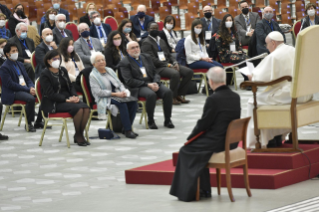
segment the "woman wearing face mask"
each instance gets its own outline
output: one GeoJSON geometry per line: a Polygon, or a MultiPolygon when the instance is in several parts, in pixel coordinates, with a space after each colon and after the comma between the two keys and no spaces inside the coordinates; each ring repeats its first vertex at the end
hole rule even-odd
{"type": "Polygon", "coordinates": [[[318,25],[319,23],[319,16],[316,15],[316,5],[313,3],[308,3],[305,8],[305,12],[307,15],[306,17],[301,20],[302,24],[301,30],[302,30],[310,26],[318,25]]]}
{"type": "Polygon", "coordinates": [[[80,17],[80,23],[87,23],[89,26],[89,28],[92,24],[89,17],[89,13],[93,11],[97,11],[96,5],[93,3],[88,3],[86,7],[86,14],[84,16],[80,17]]]}
{"type": "Polygon", "coordinates": [[[11,17],[10,17],[8,21],[9,27],[9,29],[12,35],[12,37],[16,35],[15,30],[16,25],[21,22],[23,22],[29,26],[30,24],[29,19],[25,16],[24,12],[24,8],[22,4],[17,4],[14,8],[13,10],[14,12],[11,17]]]}
{"type": "Polygon", "coordinates": [[[50,28],[52,31],[55,27],[55,17],[58,13],[58,11],[52,8],[51,8],[49,9],[48,9],[45,15],[46,19],[46,21],[45,22],[41,24],[40,29],[40,35],[42,35],[42,30],[45,28],[50,28]]]}
{"type": "Polygon", "coordinates": [[[42,94],[42,100],[41,105],[42,110],[46,113],[52,113],[67,112],[72,115],[75,129],[74,142],[81,146],[85,146],[90,145],[86,140],[83,135],[89,117],[90,111],[89,107],[85,103],[81,102],[75,91],[71,82],[68,76],[68,73],[66,69],[60,65],[62,60],[61,56],[57,50],[51,50],[46,54],[44,58],[44,62],[46,67],[41,74],[40,79],[41,88],[42,94]]]}
{"type": "MultiPolygon", "coordinates": [[[[170,49],[171,53],[175,53],[175,48],[177,44],[180,39],[177,36],[176,32],[173,30],[175,26],[175,20],[173,16],[167,16],[164,21],[164,27],[162,31],[160,32],[159,36],[165,41],[167,45],[170,49]]],[[[176,54],[173,54],[174,57],[176,57],[176,54]]]]}
{"type": "Polygon", "coordinates": [[[11,38],[12,37],[11,34],[10,30],[5,28],[6,20],[5,22],[6,18],[6,15],[2,14],[4,13],[0,13],[0,38],[7,39],[11,38]]]}
{"type": "Polygon", "coordinates": [[[61,55],[62,58],[61,67],[65,67],[68,72],[71,82],[75,84],[76,78],[78,76],[79,72],[83,70],[84,66],[81,59],[78,55],[74,50],[74,42],[72,38],[68,37],[62,39],[59,45],[58,50],[61,55]]]}
{"type": "Polygon", "coordinates": [[[6,61],[6,57],[3,52],[3,49],[6,44],[7,44],[7,40],[6,39],[2,39],[1,37],[0,42],[0,68],[5,61],[6,61]]]}
{"type": "Polygon", "coordinates": [[[132,24],[131,20],[127,19],[123,19],[121,23],[118,28],[118,31],[121,33],[123,41],[123,45],[126,49],[126,44],[131,41],[137,41],[136,35],[133,33],[132,28],[132,24]]]}
{"type": "Polygon", "coordinates": [[[206,47],[204,37],[204,33],[205,33],[202,29],[202,23],[200,19],[196,19],[192,22],[191,31],[191,35],[187,36],[184,43],[186,59],[188,66],[192,69],[208,69],[215,66],[224,67],[219,63],[217,62],[212,60],[208,55],[206,51],[206,47]]]}

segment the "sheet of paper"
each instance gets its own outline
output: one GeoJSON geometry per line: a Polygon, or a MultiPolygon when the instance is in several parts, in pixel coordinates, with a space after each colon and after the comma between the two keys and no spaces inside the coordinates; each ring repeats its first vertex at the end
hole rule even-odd
{"type": "Polygon", "coordinates": [[[254,68],[255,68],[253,63],[251,62],[246,62],[246,66],[247,66],[251,74],[250,75],[253,73],[254,68]]]}
{"type": "Polygon", "coordinates": [[[238,69],[238,71],[247,76],[248,75],[252,75],[252,74],[247,66],[245,67],[244,67],[240,69],[238,69]]]}

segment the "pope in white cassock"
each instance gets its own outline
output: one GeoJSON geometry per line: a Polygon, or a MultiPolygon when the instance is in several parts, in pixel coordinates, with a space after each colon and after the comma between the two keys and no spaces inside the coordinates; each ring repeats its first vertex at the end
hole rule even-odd
{"type": "MultiPolygon", "coordinates": [[[[260,64],[254,69],[251,76],[248,76],[251,81],[263,81],[265,82],[274,80],[287,75],[291,76],[293,75],[293,71],[295,52],[295,48],[284,44],[284,39],[281,33],[274,31],[269,33],[265,40],[270,54],[262,60],[260,64]]],[[[278,84],[268,87],[262,92],[257,94],[257,106],[264,105],[276,105],[291,104],[291,98],[290,92],[291,86],[291,82],[285,81],[278,84]]],[[[291,130],[287,129],[260,129],[260,140],[262,148],[265,148],[270,140],[278,137],[282,142],[282,136],[286,136],[291,130]]],[[[254,127],[253,118],[251,118],[247,130],[247,147],[254,148],[257,141],[254,132],[254,127]]],[[[248,99],[247,116],[253,117],[253,98],[248,99]]],[[[312,95],[298,99],[298,103],[306,102],[312,99],[312,95]]]]}

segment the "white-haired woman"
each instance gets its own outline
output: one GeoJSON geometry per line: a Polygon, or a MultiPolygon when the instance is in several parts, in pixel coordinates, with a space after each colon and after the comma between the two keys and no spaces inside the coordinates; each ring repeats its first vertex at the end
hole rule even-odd
{"type": "Polygon", "coordinates": [[[125,87],[118,78],[115,72],[110,68],[106,67],[105,57],[101,52],[96,52],[91,55],[91,62],[94,67],[90,75],[90,82],[91,90],[97,104],[98,114],[99,118],[105,119],[106,115],[106,109],[110,110],[113,116],[115,116],[120,112],[121,121],[123,126],[123,134],[128,138],[135,139],[138,135],[132,131],[132,125],[134,121],[136,113],[137,107],[137,98],[130,96],[130,92],[125,87]]]}

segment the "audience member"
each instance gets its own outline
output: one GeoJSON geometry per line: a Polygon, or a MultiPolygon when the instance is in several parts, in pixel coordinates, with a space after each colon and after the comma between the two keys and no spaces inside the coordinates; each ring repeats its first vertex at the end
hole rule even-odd
{"type": "Polygon", "coordinates": [[[117,70],[119,62],[127,55],[126,49],[123,42],[122,37],[119,31],[112,31],[109,35],[107,44],[104,50],[104,53],[106,62],[106,66],[109,67],[114,70],[117,70]]]}
{"type": "Polygon", "coordinates": [[[67,29],[65,29],[66,25],[66,18],[64,14],[59,14],[55,16],[55,21],[56,27],[52,30],[53,32],[53,37],[56,44],[59,45],[62,39],[66,37],[71,37],[73,40],[73,36],[71,31],[67,29]]]}
{"type": "Polygon", "coordinates": [[[201,20],[197,19],[195,19],[192,23],[191,30],[191,34],[186,37],[184,44],[185,48],[186,60],[189,67],[193,69],[208,69],[215,66],[224,67],[219,63],[217,62],[212,60],[212,58],[209,58],[206,50],[204,38],[203,25],[201,20]]]}
{"type": "Polygon", "coordinates": [[[44,127],[42,120],[41,107],[40,105],[36,121],[33,127],[32,121],[34,123],[35,111],[35,93],[34,84],[28,76],[24,67],[22,63],[18,61],[18,48],[17,43],[8,42],[3,50],[5,55],[6,55],[7,59],[3,64],[0,69],[0,74],[2,85],[1,102],[4,104],[9,105],[13,104],[14,100],[18,100],[26,102],[25,110],[26,112],[29,132],[36,132],[36,129],[44,127]]]}
{"type": "Polygon", "coordinates": [[[175,59],[176,57],[175,48],[177,44],[180,39],[177,36],[176,32],[174,31],[175,23],[175,19],[173,16],[169,15],[164,20],[164,27],[162,31],[160,31],[159,36],[164,40],[166,44],[169,48],[170,52],[175,59]]]}
{"type": "Polygon", "coordinates": [[[6,15],[5,15],[2,13],[0,13],[0,31],[1,35],[0,35],[1,37],[0,38],[6,39],[6,40],[12,37],[11,34],[10,30],[8,28],[7,30],[5,26],[6,22],[6,15]]]}
{"type": "Polygon", "coordinates": [[[58,50],[60,54],[62,59],[61,63],[61,67],[64,67],[67,71],[71,82],[74,83],[80,71],[84,70],[84,66],[81,59],[78,54],[74,51],[74,41],[72,38],[68,37],[62,39],[60,44],[58,48],[58,50]]]}
{"type": "Polygon", "coordinates": [[[307,16],[301,20],[301,30],[302,30],[310,26],[317,25],[319,24],[319,16],[316,15],[316,4],[312,3],[308,3],[305,8],[305,13],[307,16]]]}
{"type": "Polygon", "coordinates": [[[5,61],[6,61],[6,57],[3,51],[4,48],[7,43],[7,40],[2,38],[0,40],[0,68],[5,61]]]}
{"type": "Polygon", "coordinates": [[[160,81],[160,76],[156,73],[154,64],[153,64],[151,56],[147,54],[141,54],[139,45],[136,41],[132,41],[127,44],[127,49],[128,55],[120,62],[119,67],[123,78],[130,91],[132,96],[139,97],[137,96],[146,98],[146,110],[148,117],[148,124],[150,129],[158,129],[155,123],[154,116],[154,112],[156,104],[157,97],[162,98],[163,102],[164,117],[165,119],[164,126],[168,128],[175,128],[171,120],[173,94],[172,94],[171,90],[162,85],[160,81]]]}
{"type": "Polygon", "coordinates": [[[98,115],[100,119],[106,119],[106,109],[110,110],[113,116],[117,116],[118,112],[120,112],[120,116],[123,127],[123,133],[127,138],[131,138],[133,139],[137,137],[137,134],[132,131],[132,125],[134,121],[136,113],[137,107],[137,98],[130,96],[130,91],[125,88],[125,87],[118,78],[115,72],[111,68],[105,67],[106,65],[105,58],[103,54],[99,52],[91,54],[91,61],[94,67],[90,75],[90,84],[92,93],[97,103],[98,115]]]}
{"type": "Polygon", "coordinates": [[[17,24],[21,23],[21,22],[26,24],[28,27],[30,24],[29,20],[26,16],[24,12],[24,6],[20,3],[16,5],[13,10],[14,12],[9,18],[8,22],[10,33],[11,31],[12,37],[16,35],[15,29],[16,29],[17,24]]]}
{"type": "Polygon", "coordinates": [[[35,75],[32,67],[30,58],[31,58],[32,53],[35,49],[34,41],[31,39],[27,37],[28,27],[28,25],[24,23],[20,23],[16,25],[15,34],[15,36],[9,39],[8,42],[10,42],[15,43],[18,49],[18,61],[23,63],[28,75],[33,83],[35,79],[35,75]]]}
{"type": "Polygon", "coordinates": [[[90,37],[90,30],[89,26],[85,23],[82,23],[78,25],[78,31],[81,36],[78,40],[74,42],[74,48],[75,52],[79,55],[86,69],[87,68],[92,67],[92,65],[90,61],[91,54],[94,52],[103,52],[103,48],[101,43],[99,39],[92,37],[90,37]]]}
{"type": "Polygon", "coordinates": [[[91,144],[86,141],[83,135],[90,113],[90,109],[85,103],[81,102],[75,91],[71,82],[68,76],[67,70],[63,67],[60,66],[62,60],[61,56],[57,50],[51,50],[46,54],[44,58],[44,62],[46,67],[41,74],[40,78],[40,82],[42,90],[42,105],[44,113],[52,113],[67,112],[71,114],[73,118],[74,127],[75,127],[74,143],[76,143],[80,146],[86,146],[91,144]]]}
{"type": "Polygon", "coordinates": [[[256,27],[257,22],[261,20],[257,12],[249,12],[249,6],[247,2],[248,1],[242,0],[244,1],[239,2],[239,8],[242,12],[243,13],[238,15],[234,18],[235,22],[235,25],[237,29],[237,32],[241,45],[246,46],[248,45],[256,27]]]}
{"type": "Polygon", "coordinates": [[[206,46],[207,48],[209,44],[211,39],[218,30],[221,22],[221,20],[214,17],[213,16],[213,11],[211,6],[209,5],[208,5],[203,8],[203,12],[205,17],[201,18],[202,24],[202,29],[204,32],[206,44],[206,46]]]}
{"type": "Polygon", "coordinates": [[[131,22],[132,20],[133,28],[133,32],[136,36],[138,38],[137,40],[139,41],[144,38],[148,36],[147,27],[150,22],[154,22],[154,18],[150,16],[146,15],[146,6],[144,5],[139,5],[137,8],[137,14],[130,17],[131,22]]]}
{"type": "Polygon", "coordinates": [[[8,9],[6,5],[0,4],[0,13],[4,14],[6,17],[10,17],[12,14],[10,10],[11,9],[8,9]]]}
{"type": "Polygon", "coordinates": [[[156,73],[162,77],[170,79],[170,88],[173,93],[173,104],[178,105],[182,103],[189,103],[189,100],[185,100],[182,96],[186,95],[191,80],[193,75],[192,69],[179,65],[175,58],[171,55],[170,50],[166,44],[164,40],[159,37],[158,24],[155,22],[150,22],[147,29],[149,34],[149,36],[143,40],[142,48],[142,52],[150,55],[152,59],[154,65],[156,69],[156,73]]]}
{"type": "MultiPolygon", "coordinates": [[[[177,197],[181,201],[189,202],[195,200],[198,177],[200,177],[200,197],[211,197],[211,190],[209,169],[205,167],[212,155],[225,150],[225,142],[227,129],[230,122],[236,119],[240,118],[241,111],[240,96],[236,93],[226,86],[226,73],[221,67],[214,67],[209,70],[207,74],[209,80],[209,84],[214,93],[207,98],[204,107],[202,117],[198,120],[196,125],[187,139],[192,139],[200,133],[204,133],[192,142],[184,146],[180,149],[177,163],[172,185],[170,190],[170,194],[177,197]]],[[[238,143],[235,143],[230,146],[230,149],[236,148],[238,143]]]]}
{"type": "Polygon", "coordinates": [[[117,30],[121,33],[122,39],[123,44],[126,49],[126,47],[127,43],[131,41],[137,41],[136,35],[133,33],[132,28],[132,21],[129,19],[123,19],[117,30]]]}
{"type": "Polygon", "coordinates": [[[44,28],[42,32],[42,37],[43,41],[36,47],[35,52],[35,57],[37,65],[36,64],[35,71],[35,76],[36,80],[40,76],[42,72],[45,68],[44,59],[43,61],[45,54],[51,50],[56,49],[58,48],[56,44],[53,40],[53,33],[51,29],[49,28],[44,28]]]}
{"type": "Polygon", "coordinates": [[[94,11],[90,13],[90,18],[92,22],[92,24],[90,28],[90,33],[91,37],[98,38],[101,42],[103,46],[104,48],[107,42],[107,38],[109,34],[112,30],[109,24],[102,23],[101,20],[101,16],[99,12],[95,11],[94,11]]]}
{"type": "MultiPolygon", "coordinates": [[[[46,15],[45,13],[46,20],[45,22],[41,24],[40,29],[40,36],[42,36],[42,33],[43,29],[48,28],[50,28],[52,31],[55,27],[55,18],[58,13],[57,10],[53,9],[54,8],[49,8],[46,13],[46,15]]],[[[44,55],[43,56],[44,58],[44,55]]]]}
{"type": "MultiPolygon", "coordinates": [[[[66,22],[70,22],[69,12],[65,9],[60,8],[61,2],[61,0],[53,0],[51,1],[53,8],[54,9],[58,11],[58,14],[64,14],[66,18],[66,22]]],[[[44,16],[41,19],[41,24],[45,22],[47,18],[48,17],[44,16]]]]}
{"type": "Polygon", "coordinates": [[[268,6],[269,7],[265,7],[263,11],[263,19],[256,24],[256,28],[254,32],[255,34],[256,32],[256,41],[257,39],[256,45],[256,49],[258,54],[267,53],[268,51],[266,47],[266,45],[265,40],[268,34],[273,31],[277,31],[281,33],[283,36],[285,41],[285,36],[278,24],[277,22],[272,20],[274,13],[273,15],[273,10],[272,8],[268,6]]]}
{"type": "Polygon", "coordinates": [[[90,21],[89,13],[94,11],[98,11],[97,10],[95,3],[90,2],[90,3],[87,4],[86,9],[86,14],[84,16],[80,17],[80,23],[85,23],[90,27],[92,24],[91,19],[90,21]]]}

